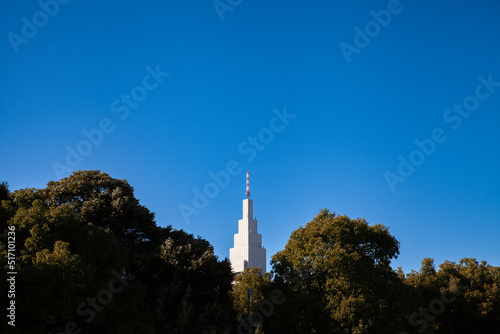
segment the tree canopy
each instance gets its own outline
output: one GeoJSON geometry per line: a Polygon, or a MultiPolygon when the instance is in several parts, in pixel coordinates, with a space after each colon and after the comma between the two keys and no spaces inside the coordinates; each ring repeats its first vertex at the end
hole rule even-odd
{"type": "Polygon", "coordinates": [[[400,313],[401,309],[394,297],[401,293],[402,285],[390,266],[390,261],[399,254],[399,243],[388,231],[387,227],[379,224],[371,226],[363,219],[352,219],[346,216],[339,216],[324,209],[314,219],[305,226],[294,231],[284,249],[273,256],[271,263],[278,282],[288,283],[295,282],[294,292],[298,303],[302,303],[303,317],[300,321],[314,324],[318,333],[330,328],[337,328],[337,333],[358,333],[391,332],[391,328],[395,328],[399,318],[392,315],[400,313]]]}
{"type": "MultiPolygon", "coordinates": [[[[399,243],[386,226],[379,224],[370,225],[365,219],[347,217],[325,209],[304,226],[294,230],[283,250],[271,257],[272,273],[263,273],[257,268],[248,268],[243,274],[233,275],[228,259],[219,259],[208,241],[170,226],[162,227],[156,223],[154,213],[140,203],[128,182],[99,171],[79,171],[66,178],[50,182],[42,189],[29,188],[11,191],[6,182],[0,182],[0,233],[15,230],[16,274],[16,327],[1,323],[1,333],[152,333],[199,333],[203,334],[236,333],[356,334],[367,333],[494,333],[500,325],[500,268],[472,258],[464,258],[457,263],[446,261],[436,270],[433,259],[425,257],[419,270],[404,274],[401,268],[393,270],[390,262],[399,255],[399,243]]],[[[9,250],[4,237],[0,242],[0,263],[8,272],[9,250]]],[[[0,283],[3,292],[9,289],[9,282],[4,278],[0,283]]]]}
{"type": "Polygon", "coordinates": [[[414,309],[408,320],[409,330],[420,332],[435,333],[493,333],[498,330],[500,322],[500,267],[493,267],[484,261],[480,263],[472,258],[464,258],[457,263],[446,261],[439,266],[439,271],[435,270],[434,261],[430,258],[425,258],[419,271],[413,271],[402,277],[404,283],[418,291],[419,307],[414,309]]]}
{"type": "MultiPolygon", "coordinates": [[[[213,248],[207,241],[170,227],[162,228],[156,225],[153,214],[136,199],[133,189],[126,180],[115,179],[99,171],[79,171],[67,178],[49,182],[46,188],[0,192],[5,227],[15,226],[18,259],[16,288],[17,318],[16,331],[27,333],[64,333],[67,326],[93,333],[191,333],[208,328],[220,330],[229,328],[235,323],[229,294],[233,275],[227,260],[220,261],[213,253],[213,248]],[[121,290],[118,281],[124,286],[121,290]]],[[[0,246],[2,266],[7,267],[7,246],[3,239],[0,246]]],[[[6,288],[6,281],[2,279],[2,288],[6,288]]]]}

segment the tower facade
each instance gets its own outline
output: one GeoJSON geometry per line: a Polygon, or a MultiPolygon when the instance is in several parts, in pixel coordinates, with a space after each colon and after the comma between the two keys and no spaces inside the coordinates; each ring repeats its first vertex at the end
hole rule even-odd
{"type": "Polygon", "coordinates": [[[253,200],[249,198],[250,194],[249,189],[249,174],[247,171],[247,189],[246,194],[247,198],[243,200],[243,218],[238,221],[238,233],[234,235],[234,247],[230,249],[230,261],[234,273],[241,273],[247,268],[256,267],[261,268],[262,272],[266,272],[266,249],[262,247],[262,235],[257,233],[257,220],[254,219],[253,212],[253,200]]]}

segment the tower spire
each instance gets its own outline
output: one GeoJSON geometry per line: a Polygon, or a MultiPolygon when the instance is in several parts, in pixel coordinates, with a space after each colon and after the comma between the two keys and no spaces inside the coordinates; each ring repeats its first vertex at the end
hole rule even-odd
{"type": "Polygon", "coordinates": [[[248,199],[250,195],[249,186],[249,171],[247,171],[246,178],[246,196],[248,199]]]}
{"type": "Polygon", "coordinates": [[[242,218],[238,222],[238,233],[234,235],[234,247],[230,249],[230,262],[234,273],[240,273],[244,272],[246,268],[260,268],[264,274],[266,271],[266,249],[262,247],[262,235],[257,232],[257,221],[254,217],[253,212],[253,200],[249,198],[250,194],[249,185],[249,173],[247,170],[246,179],[246,197],[242,202],[242,218]]]}

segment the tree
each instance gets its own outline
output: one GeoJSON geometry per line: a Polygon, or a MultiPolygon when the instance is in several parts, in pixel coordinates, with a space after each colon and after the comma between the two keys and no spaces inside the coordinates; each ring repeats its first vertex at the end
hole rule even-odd
{"type": "Polygon", "coordinates": [[[134,261],[143,254],[147,253],[156,247],[161,243],[160,229],[156,224],[153,213],[144,206],[140,205],[139,201],[134,195],[134,190],[126,180],[113,178],[108,175],[97,170],[91,171],[76,171],[69,177],[56,181],[51,181],[43,191],[48,205],[56,207],[65,205],[75,211],[79,221],[89,222],[96,226],[111,230],[120,242],[124,243],[131,261],[130,265],[134,268],[134,261]]]}
{"type": "MultiPolygon", "coordinates": [[[[115,179],[99,171],[77,171],[67,178],[49,182],[46,188],[16,190],[2,201],[2,210],[7,213],[6,226],[15,227],[17,251],[17,332],[30,333],[55,333],[66,332],[67,325],[73,332],[108,333],[224,333],[233,330],[235,319],[229,294],[233,277],[228,259],[220,261],[214,254],[212,246],[207,241],[169,227],[161,228],[156,225],[153,213],[139,203],[132,188],[126,180],[115,179]]],[[[6,244],[3,239],[0,243],[0,264],[6,268],[8,253],[6,244]]],[[[0,282],[3,292],[7,287],[5,279],[0,282]]]]}
{"type": "Polygon", "coordinates": [[[264,293],[267,290],[271,283],[272,273],[262,273],[261,268],[246,268],[244,272],[236,276],[234,280],[234,285],[231,294],[233,302],[234,308],[236,310],[238,318],[246,318],[248,311],[248,294],[247,289],[251,289],[251,294],[250,313],[255,311],[257,304],[265,299],[264,293]]]}
{"type": "Polygon", "coordinates": [[[363,219],[351,219],[346,216],[339,216],[324,209],[314,219],[305,226],[294,231],[284,249],[273,256],[272,263],[277,282],[295,286],[292,290],[294,294],[291,307],[303,309],[294,320],[300,333],[306,333],[307,326],[310,333],[396,333],[404,306],[400,301],[406,290],[390,266],[390,261],[399,255],[399,242],[388,233],[388,228],[380,224],[371,226],[363,219]]]}
{"type": "Polygon", "coordinates": [[[7,221],[10,217],[12,214],[12,210],[8,210],[8,202],[10,198],[10,192],[9,187],[7,182],[3,181],[4,182],[0,182],[0,233],[4,233],[6,231],[7,225],[7,221]]]}
{"type": "MultiPolygon", "coordinates": [[[[30,333],[57,333],[64,332],[69,323],[77,329],[95,333],[133,333],[137,331],[148,332],[148,326],[141,322],[142,315],[140,309],[143,290],[139,282],[131,282],[128,287],[118,294],[109,294],[108,289],[113,278],[113,272],[123,275],[122,269],[127,266],[127,256],[124,246],[110,229],[94,225],[69,203],[55,203],[48,194],[48,189],[24,189],[12,192],[10,200],[2,202],[2,206],[13,213],[7,224],[15,229],[17,258],[16,269],[16,327],[7,329],[30,333]],[[94,306],[89,304],[89,300],[93,300],[94,306]],[[131,308],[127,305],[138,305],[131,308]]],[[[0,261],[5,268],[7,257],[7,249],[4,239],[0,246],[0,261]]]]}
{"type": "Polygon", "coordinates": [[[0,201],[5,200],[6,200],[9,198],[10,190],[9,192],[8,182],[4,181],[0,182],[0,201]]]}
{"type": "Polygon", "coordinates": [[[416,289],[419,294],[419,304],[414,307],[414,311],[408,319],[407,332],[445,333],[488,333],[497,331],[500,323],[500,267],[494,267],[483,261],[479,264],[476,259],[464,258],[458,263],[447,261],[440,265],[438,271],[435,270],[433,259],[427,258],[422,261],[422,266],[418,272],[414,271],[403,277],[404,283],[416,289]]]}
{"type": "Polygon", "coordinates": [[[162,230],[165,239],[159,252],[148,266],[155,266],[156,277],[147,285],[156,289],[150,292],[156,297],[155,309],[156,315],[156,333],[233,333],[235,317],[231,304],[230,293],[232,286],[233,274],[228,260],[219,261],[218,257],[214,255],[213,247],[203,239],[169,227],[162,230]]]}

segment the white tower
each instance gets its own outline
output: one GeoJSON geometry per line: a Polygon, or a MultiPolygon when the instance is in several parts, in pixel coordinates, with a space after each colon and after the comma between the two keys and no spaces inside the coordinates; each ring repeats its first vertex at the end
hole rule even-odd
{"type": "Polygon", "coordinates": [[[238,233],[234,235],[234,248],[230,248],[230,260],[232,267],[234,273],[242,273],[246,268],[255,267],[261,268],[264,274],[266,271],[266,249],[262,247],[262,235],[257,233],[257,220],[253,219],[253,201],[249,198],[250,194],[249,189],[249,172],[247,172],[247,187],[246,194],[247,198],[243,200],[243,219],[239,220],[238,225],[238,233]]]}

